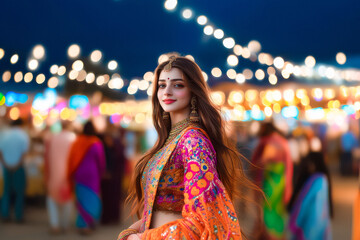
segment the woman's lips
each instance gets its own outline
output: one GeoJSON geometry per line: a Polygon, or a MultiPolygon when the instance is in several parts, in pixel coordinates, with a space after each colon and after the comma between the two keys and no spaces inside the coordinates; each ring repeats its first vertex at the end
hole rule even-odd
{"type": "Polygon", "coordinates": [[[169,100],[164,100],[162,101],[166,104],[170,104],[176,101],[177,100],[173,100],[167,99],[169,100]]]}

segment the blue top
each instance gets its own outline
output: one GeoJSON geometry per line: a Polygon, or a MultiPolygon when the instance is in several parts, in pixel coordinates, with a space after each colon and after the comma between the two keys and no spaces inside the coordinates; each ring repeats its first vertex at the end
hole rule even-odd
{"type": "Polygon", "coordinates": [[[9,167],[13,167],[17,165],[21,160],[22,155],[27,152],[29,148],[29,138],[27,133],[22,129],[18,127],[13,127],[15,128],[10,128],[3,131],[0,135],[0,152],[2,153],[5,164],[9,167]]]}

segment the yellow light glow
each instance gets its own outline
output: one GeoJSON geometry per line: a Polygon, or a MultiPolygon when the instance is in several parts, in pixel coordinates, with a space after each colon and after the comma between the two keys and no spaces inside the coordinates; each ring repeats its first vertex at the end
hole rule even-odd
{"type": "Polygon", "coordinates": [[[114,60],[111,60],[108,64],[108,69],[110,70],[114,70],[118,67],[118,63],[114,60]]]}
{"type": "Polygon", "coordinates": [[[277,57],[273,60],[275,61],[273,62],[275,67],[279,69],[282,69],[284,66],[284,59],[281,57],[277,57]]]}
{"type": "Polygon", "coordinates": [[[143,75],[143,79],[148,81],[151,82],[153,81],[154,76],[153,72],[149,71],[147,72],[143,75]]]}
{"type": "Polygon", "coordinates": [[[206,27],[205,25],[203,32],[204,30],[204,34],[209,35],[213,34],[214,30],[212,26],[208,25],[206,27]]]}
{"type": "Polygon", "coordinates": [[[139,89],[143,91],[144,91],[145,89],[146,91],[149,86],[149,82],[145,80],[141,80],[139,83],[139,89]]]}
{"type": "Polygon", "coordinates": [[[34,126],[38,128],[42,126],[43,122],[44,122],[42,117],[40,116],[42,115],[37,114],[35,115],[34,116],[32,121],[34,126]]]}
{"type": "Polygon", "coordinates": [[[229,55],[227,59],[227,63],[231,66],[235,66],[238,65],[238,61],[239,63],[237,56],[233,55],[229,55]]]}
{"type": "Polygon", "coordinates": [[[279,90],[273,90],[272,93],[272,97],[274,101],[281,101],[282,97],[281,91],[279,90]]]}
{"type": "Polygon", "coordinates": [[[288,79],[290,77],[290,73],[285,69],[284,70],[283,69],[281,73],[284,79],[288,79]]]}
{"type": "Polygon", "coordinates": [[[247,81],[248,80],[249,80],[253,78],[253,74],[252,70],[248,69],[244,69],[242,73],[247,81]]]}
{"type": "Polygon", "coordinates": [[[265,73],[262,69],[258,69],[255,73],[255,77],[259,80],[263,80],[265,77],[265,73]]]}
{"type": "Polygon", "coordinates": [[[146,115],[143,113],[137,113],[135,116],[135,122],[139,124],[143,123],[145,120],[146,119],[146,115]]]}
{"type": "Polygon", "coordinates": [[[68,108],[63,108],[60,113],[60,118],[63,120],[68,120],[70,117],[70,112],[68,108]]]}
{"type": "Polygon", "coordinates": [[[28,68],[31,70],[36,70],[38,68],[39,64],[38,60],[34,59],[31,59],[28,63],[28,68]]]}
{"type": "Polygon", "coordinates": [[[50,73],[55,74],[58,72],[58,67],[59,69],[58,65],[55,64],[51,66],[50,69],[50,73]]]}
{"type": "Polygon", "coordinates": [[[276,76],[277,75],[269,75],[269,83],[273,85],[276,85],[278,80],[276,76]]]}
{"type": "Polygon", "coordinates": [[[18,54],[14,54],[11,58],[10,60],[11,64],[16,64],[18,62],[19,58],[18,54]]]}
{"type": "Polygon", "coordinates": [[[237,78],[236,77],[236,71],[233,69],[229,69],[226,74],[227,74],[228,78],[233,79],[237,78]]]}
{"type": "Polygon", "coordinates": [[[48,87],[51,88],[56,88],[58,86],[59,82],[58,78],[56,77],[51,77],[48,81],[48,87]]]}
{"type": "Polygon", "coordinates": [[[186,55],[185,57],[193,61],[194,63],[195,61],[195,60],[193,56],[191,55],[186,55]]]}
{"type": "Polygon", "coordinates": [[[245,97],[246,101],[251,102],[255,101],[256,99],[257,101],[258,95],[258,91],[253,89],[250,89],[245,92],[245,97]]]}
{"type": "Polygon", "coordinates": [[[190,19],[191,18],[193,14],[191,10],[190,9],[186,9],[182,12],[182,16],[186,19],[190,19]]]}
{"type": "Polygon", "coordinates": [[[295,94],[293,90],[291,89],[287,89],[289,90],[285,90],[283,94],[284,98],[284,100],[288,102],[292,102],[294,100],[295,94]]]}
{"type": "Polygon", "coordinates": [[[33,49],[32,53],[34,57],[35,58],[39,60],[43,58],[44,58],[45,54],[45,50],[43,46],[41,45],[36,45],[33,49]]]}
{"type": "Polygon", "coordinates": [[[239,104],[243,102],[244,98],[243,93],[238,91],[231,91],[228,98],[228,103],[232,106],[236,105],[234,104],[239,104]]]}
{"type": "Polygon", "coordinates": [[[345,54],[341,52],[340,52],[336,54],[336,61],[339,62],[337,63],[341,65],[345,64],[347,59],[345,54]]]}
{"type": "Polygon", "coordinates": [[[177,5],[177,0],[166,0],[164,4],[165,9],[166,9],[170,11],[175,9],[177,5]]]}
{"type": "Polygon", "coordinates": [[[79,56],[80,54],[80,46],[76,44],[72,44],[68,49],[68,51],[67,52],[69,57],[71,58],[75,58],[79,56]]]}
{"type": "Polygon", "coordinates": [[[50,118],[57,119],[59,117],[59,113],[57,109],[51,109],[49,113],[50,118]]]}
{"type": "Polygon", "coordinates": [[[250,58],[251,54],[250,50],[248,48],[244,47],[242,50],[242,57],[246,59],[249,58],[250,58]]]}
{"type": "Polygon", "coordinates": [[[268,67],[267,69],[267,73],[270,75],[274,75],[276,72],[275,68],[271,67],[268,67]]]}
{"type": "Polygon", "coordinates": [[[220,77],[222,75],[222,71],[217,67],[215,67],[211,70],[211,74],[215,77],[220,77]]]}
{"type": "Polygon", "coordinates": [[[73,62],[72,66],[73,70],[78,71],[78,72],[82,70],[84,66],[84,64],[81,60],[77,60],[73,62]]]}
{"type": "Polygon", "coordinates": [[[226,37],[223,41],[223,45],[227,48],[230,49],[234,47],[235,45],[235,40],[233,38],[229,37],[227,39],[226,37]]]}
{"type": "Polygon", "coordinates": [[[33,78],[33,74],[31,72],[27,72],[29,73],[26,73],[24,77],[24,81],[27,83],[31,82],[33,78]]]}
{"type": "Polygon", "coordinates": [[[163,54],[159,56],[158,60],[158,64],[160,64],[170,59],[169,58],[166,54],[165,54],[163,54]]]}
{"type": "Polygon", "coordinates": [[[105,79],[104,76],[98,76],[96,79],[96,84],[100,86],[104,84],[105,83],[105,79]]]}
{"type": "Polygon", "coordinates": [[[349,92],[347,88],[343,86],[340,87],[340,92],[343,97],[346,98],[349,96],[349,92]]]}
{"type": "Polygon", "coordinates": [[[275,103],[273,106],[273,111],[276,113],[280,113],[281,111],[281,107],[279,103],[275,103]]]}
{"type": "Polygon", "coordinates": [[[326,89],[325,92],[325,94],[324,94],[327,99],[333,99],[335,96],[335,91],[332,89],[326,89]]]}
{"type": "Polygon", "coordinates": [[[133,84],[129,86],[128,89],[128,94],[132,95],[136,93],[138,90],[138,86],[135,84],[133,84]]]}
{"type": "Polygon", "coordinates": [[[310,102],[310,100],[308,96],[306,95],[302,98],[301,99],[301,104],[304,106],[308,106],[310,102]]]}
{"type": "Polygon", "coordinates": [[[102,52],[99,50],[95,50],[91,53],[90,58],[90,60],[95,63],[99,62],[102,58],[102,52]]]}
{"type": "Polygon", "coordinates": [[[255,40],[251,40],[253,41],[250,41],[248,45],[248,49],[252,52],[256,53],[260,52],[261,48],[261,44],[257,41],[255,40]]]}
{"type": "Polygon", "coordinates": [[[79,72],[77,77],[76,80],[80,82],[84,81],[87,75],[87,73],[84,69],[79,72]]]}
{"type": "Polygon", "coordinates": [[[335,100],[333,103],[333,107],[335,108],[339,108],[340,106],[341,105],[339,100],[335,100]]]}
{"type": "Polygon", "coordinates": [[[39,74],[38,76],[37,74],[36,81],[39,85],[40,84],[44,83],[45,79],[45,75],[43,74],[39,74]]]}
{"type": "Polygon", "coordinates": [[[205,25],[207,22],[207,17],[202,15],[197,18],[197,23],[200,25],[205,25]]]}
{"type": "Polygon", "coordinates": [[[241,45],[236,44],[233,49],[234,54],[237,54],[235,55],[240,56],[242,53],[242,49],[243,49],[241,45]]]}
{"type": "Polygon", "coordinates": [[[20,71],[19,71],[15,73],[14,77],[14,81],[17,82],[17,83],[22,81],[23,79],[23,73],[20,71]]]}
{"type": "Polygon", "coordinates": [[[1,47],[0,49],[0,60],[4,57],[5,53],[5,52],[1,47]]]}
{"type": "Polygon", "coordinates": [[[216,29],[214,32],[214,37],[218,39],[222,39],[224,37],[224,33],[223,30],[219,29],[216,29]]]}
{"type": "Polygon", "coordinates": [[[215,104],[219,106],[223,105],[225,101],[225,95],[224,93],[220,91],[215,91],[217,92],[211,92],[211,99],[213,102],[215,104]]]}
{"type": "Polygon", "coordinates": [[[236,82],[237,82],[241,84],[245,82],[246,80],[245,76],[241,73],[238,73],[236,76],[236,80],[235,78],[236,82]]]}
{"type": "Polygon", "coordinates": [[[66,72],[66,67],[64,66],[60,66],[58,69],[57,74],[60,76],[64,75],[66,72]]]}
{"type": "Polygon", "coordinates": [[[94,82],[95,78],[95,77],[94,73],[91,72],[87,74],[86,78],[86,82],[89,83],[89,84],[94,82]]]}
{"type": "Polygon", "coordinates": [[[314,57],[310,55],[311,56],[307,56],[305,60],[305,65],[310,68],[313,68],[315,66],[316,62],[316,61],[314,57]]]}
{"type": "Polygon", "coordinates": [[[267,107],[269,106],[265,107],[264,112],[265,112],[265,116],[270,117],[271,117],[273,112],[271,108],[272,107],[267,107]]]}
{"type": "Polygon", "coordinates": [[[11,72],[9,71],[5,71],[2,76],[3,83],[4,82],[8,82],[11,78],[11,72]]]}
{"type": "Polygon", "coordinates": [[[15,107],[11,108],[11,109],[9,113],[9,116],[11,120],[16,120],[20,117],[20,113],[19,108],[15,107]]]}
{"type": "Polygon", "coordinates": [[[71,70],[69,74],[69,79],[71,80],[75,80],[78,76],[79,72],[75,70],[71,70]]]}
{"type": "Polygon", "coordinates": [[[207,82],[208,80],[208,75],[206,73],[202,71],[202,75],[203,75],[205,81],[207,82]]]}
{"type": "Polygon", "coordinates": [[[299,99],[301,99],[307,95],[306,90],[304,89],[300,89],[296,90],[296,97],[299,99]]]}

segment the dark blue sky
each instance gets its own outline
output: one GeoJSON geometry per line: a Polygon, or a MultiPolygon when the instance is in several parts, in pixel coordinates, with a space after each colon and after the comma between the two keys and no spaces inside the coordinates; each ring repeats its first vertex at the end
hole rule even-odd
{"type": "MultiPolygon", "coordinates": [[[[172,51],[193,55],[201,67],[208,73],[216,66],[227,70],[226,58],[231,51],[224,48],[220,40],[204,35],[202,28],[196,23],[196,19],[185,21],[180,16],[180,10],[186,7],[191,8],[196,15],[205,14],[215,26],[223,29],[226,35],[233,37],[238,44],[245,45],[251,40],[258,40],[262,45],[262,50],[275,56],[279,56],[299,64],[309,55],[313,55],[318,62],[335,63],[335,54],[340,51],[344,52],[349,58],[348,66],[360,67],[359,61],[354,61],[360,57],[360,1],[356,0],[300,0],[231,0],[226,1],[210,0],[179,0],[176,13],[164,10],[164,0],[54,0],[14,0],[0,2],[0,48],[4,48],[6,55],[0,62],[0,74],[6,70],[25,71],[25,63],[34,45],[41,44],[46,48],[47,57],[38,71],[49,75],[49,67],[53,64],[67,64],[66,50],[71,43],[78,43],[82,48],[82,55],[87,56],[95,49],[101,49],[105,62],[115,58],[119,64],[119,73],[125,78],[141,77],[146,71],[154,70],[160,53],[172,51]],[[21,59],[16,65],[10,66],[8,57],[17,52],[21,59]]],[[[255,65],[247,60],[240,60],[238,70],[255,65]]],[[[12,87],[11,83],[4,84],[0,80],[0,90],[12,87]]],[[[25,82],[15,88],[26,87],[25,82]]]]}

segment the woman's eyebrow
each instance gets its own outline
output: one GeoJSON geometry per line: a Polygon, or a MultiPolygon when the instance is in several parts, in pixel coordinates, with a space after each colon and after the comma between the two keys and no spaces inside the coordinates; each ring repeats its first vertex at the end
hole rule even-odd
{"type": "MultiPolygon", "coordinates": [[[[180,78],[181,79],[172,79],[169,81],[184,81],[184,80],[180,78]]],[[[167,81],[164,79],[159,79],[159,81],[167,81]]]]}

